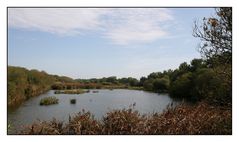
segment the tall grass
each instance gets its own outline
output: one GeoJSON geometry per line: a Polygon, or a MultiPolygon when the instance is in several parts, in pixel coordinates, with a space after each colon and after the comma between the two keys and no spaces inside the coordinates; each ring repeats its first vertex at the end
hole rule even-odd
{"type": "Polygon", "coordinates": [[[57,90],[53,93],[58,94],[82,94],[88,92],[82,89],[73,89],[71,90],[57,90]]]}
{"type": "Polygon", "coordinates": [[[89,112],[82,111],[73,117],[69,117],[69,122],[65,124],[61,122],[54,119],[49,122],[44,121],[35,123],[26,127],[19,134],[45,134],[49,135],[52,134],[54,135],[59,134],[94,135],[106,135],[125,135],[123,134],[132,135],[140,135],[138,134],[147,135],[196,135],[200,134],[207,135],[232,135],[232,113],[231,108],[228,108],[216,106],[211,106],[204,102],[202,102],[195,105],[183,104],[173,107],[168,108],[167,110],[160,114],[159,113],[155,113],[148,115],[142,115],[137,111],[131,108],[127,109],[118,110],[114,110],[109,112],[100,120],[95,119],[93,115],[89,112]]]}
{"type": "Polygon", "coordinates": [[[52,96],[54,97],[46,97],[40,100],[40,105],[45,105],[58,104],[58,100],[59,101],[56,97],[52,96]]]}

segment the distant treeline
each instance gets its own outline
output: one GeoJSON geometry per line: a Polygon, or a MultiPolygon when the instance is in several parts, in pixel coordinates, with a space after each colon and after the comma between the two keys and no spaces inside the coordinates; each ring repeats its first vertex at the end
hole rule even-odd
{"type": "Polygon", "coordinates": [[[118,79],[114,76],[110,77],[106,77],[98,79],[95,78],[91,79],[74,79],[64,76],[50,75],[43,71],[32,70],[28,70],[24,68],[18,67],[8,66],[8,105],[16,105],[33,96],[36,96],[50,89],[58,90],[73,89],[99,89],[106,88],[110,89],[123,88],[140,88],[144,90],[149,91],[160,93],[169,93],[170,97],[177,98],[186,99],[190,101],[198,101],[204,99],[210,100],[211,102],[218,103],[231,102],[231,82],[219,75],[217,73],[214,69],[210,67],[210,63],[204,60],[200,59],[193,59],[189,65],[185,62],[181,64],[177,69],[173,70],[170,69],[166,71],[160,72],[154,72],[150,74],[146,77],[141,77],[140,80],[131,77],[118,79]]]}
{"type": "Polygon", "coordinates": [[[71,79],[71,81],[59,81],[55,83],[52,87],[52,89],[58,90],[71,89],[118,89],[123,88],[138,87],[139,85],[139,81],[135,78],[130,77],[126,78],[121,78],[117,79],[117,77],[113,76],[109,77],[105,77],[97,79],[98,78],[86,79],[74,79],[76,80],[71,79]]]}

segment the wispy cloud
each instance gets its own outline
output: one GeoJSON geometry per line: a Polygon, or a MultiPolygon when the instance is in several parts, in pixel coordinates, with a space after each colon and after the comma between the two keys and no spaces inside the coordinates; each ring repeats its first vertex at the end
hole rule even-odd
{"type": "Polygon", "coordinates": [[[141,8],[137,8],[135,9],[114,9],[113,13],[111,17],[112,20],[108,23],[114,22],[112,24],[108,24],[112,26],[111,27],[105,34],[106,37],[110,39],[115,43],[120,44],[127,44],[136,42],[151,42],[155,40],[159,39],[168,35],[167,29],[163,29],[163,24],[165,24],[169,21],[173,20],[173,17],[170,11],[166,9],[157,9],[141,8]],[[115,21],[119,22],[115,24],[114,21],[115,21]]]}
{"type": "Polygon", "coordinates": [[[169,35],[170,34],[167,26],[174,19],[173,15],[171,11],[167,9],[157,8],[117,8],[119,9],[101,8],[97,9],[91,8],[28,8],[10,8],[9,11],[9,19],[8,19],[10,27],[47,32],[63,36],[72,35],[79,35],[87,33],[89,31],[98,31],[103,38],[110,39],[112,43],[116,44],[125,45],[132,43],[144,43],[151,42],[169,35]]]}
{"type": "Polygon", "coordinates": [[[84,9],[64,8],[10,8],[9,11],[9,17],[8,21],[10,27],[21,28],[29,30],[36,30],[53,33],[53,34],[66,35],[73,35],[83,33],[82,29],[83,30],[93,30],[99,28],[101,23],[101,18],[100,20],[101,14],[102,16],[105,11],[104,10],[96,9],[84,9]]]}

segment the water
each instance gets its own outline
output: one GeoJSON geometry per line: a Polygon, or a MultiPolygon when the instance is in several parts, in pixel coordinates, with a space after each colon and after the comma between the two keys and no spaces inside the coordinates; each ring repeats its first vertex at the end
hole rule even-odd
{"type": "Polygon", "coordinates": [[[25,125],[30,124],[38,120],[52,120],[52,118],[56,118],[57,120],[68,121],[69,115],[73,115],[75,114],[83,109],[90,112],[94,114],[95,118],[101,119],[104,114],[109,111],[113,109],[118,109],[127,108],[133,104],[136,103],[135,109],[139,111],[142,114],[146,114],[154,112],[162,112],[167,106],[167,105],[172,103],[174,101],[166,94],[160,94],[143,91],[135,90],[118,89],[110,90],[104,89],[100,89],[98,93],[93,93],[91,89],[89,93],[79,94],[80,95],[63,94],[54,94],[53,90],[50,91],[37,97],[32,98],[23,103],[20,107],[14,110],[8,110],[8,121],[15,130],[19,130],[25,125]],[[41,99],[48,96],[56,96],[59,100],[59,104],[57,104],[46,106],[40,106],[39,103],[41,99]],[[70,101],[72,99],[76,99],[76,104],[71,104],[70,101]]]}

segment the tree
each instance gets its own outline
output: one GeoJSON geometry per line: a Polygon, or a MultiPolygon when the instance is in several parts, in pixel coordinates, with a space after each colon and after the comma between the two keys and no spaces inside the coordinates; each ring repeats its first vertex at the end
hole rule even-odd
{"type": "Polygon", "coordinates": [[[112,77],[108,77],[106,80],[106,82],[115,83],[117,83],[117,77],[115,76],[110,76],[112,77]]]}
{"type": "Polygon", "coordinates": [[[141,77],[139,83],[140,86],[143,86],[144,82],[148,79],[145,77],[141,77]]]}
{"type": "Polygon", "coordinates": [[[199,48],[199,50],[202,56],[208,60],[209,64],[213,67],[221,66],[220,67],[221,73],[225,74],[231,78],[231,71],[227,69],[231,67],[230,66],[232,62],[232,8],[217,8],[216,11],[216,16],[207,18],[204,18],[203,21],[202,25],[199,25],[196,21],[193,32],[193,36],[201,39],[201,44],[199,48]]]}
{"type": "Polygon", "coordinates": [[[216,8],[216,14],[214,17],[204,18],[203,21],[202,25],[199,25],[196,21],[194,27],[193,36],[194,36],[201,39],[201,44],[199,48],[199,50],[201,54],[206,60],[208,66],[212,68],[215,72],[217,77],[219,77],[221,80],[226,81],[227,87],[228,89],[229,87],[229,92],[232,92],[232,59],[232,8],[228,7],[224,7],[220,8],[216,8]]]}
{"type": "Polygon", "coordinates": [[[168,92],[169,87],[170,83],[169,77],[168,76],[164,76],[166,77],[155,79],[153,82],[153,90],[157,92],[168,92]]]}
{"type": "MultiPolygon", "coordinates": [[[[194,30],[193,32],[193,36],[200,38],[202,42],[200,47],[200,51],[204,57],[209,58],[211,58],[216,55],[221,55],[224,53],[232,53],[232,8],[220,8],[216,9],[216,17],[204,18],[203,21],[202,25],[200,26],[195,22],[194,30]]],[[[231,59],[232,58],[228,57],[224,59],[223,58],[224,63],[230,63],[231,59]]]]}
{"type": "Polygon", "coordinates": [[[161,78],[164,76],[163,73],[159,72],[154,72],[148,75],[148,79],[152,79],[161,78]]]}
{"type": "Polygon", "coordinates": [[[204,69],[200,69],[195,72],[194,79],[194,88],[193,93],[194,91],[194,96],[198,99],[206,99],[208,102],[221,105],[226,105],[231,102],[230,88],[228,88],[225,82],[226,81],[221,78],[219,78],[213,70],[209,68],[202,68],[204,69]]]}
{"type": "Polygon", "coordinates": [[[204,59],[194,59],[191,61],[191,65],[190,68],[191,72],[194,72],[199,69],[207,67],[206,66],[206,65],[203,60],[204,59]]]}
{"type": "Polygon", "coordinates": [[[170,87],[170,96],[176,98],[183,98],[191,100],[192,98],[192,92],[191,90],[193,86],[192,78],[193,80],[193,74],[190,72],[189,72],[184,74],[180,76],[179,76],[177,80],[173,82],[171,86],[170,87]]]}
{"type": "Polygon", "coordinates": [[[143,88],[144,86],[145,90],[149,91],[153,91],[153,84],[154,80],[153,79],[149,79],[145,81],[144,80],[143,88]]]}
{"type": "Polygon", "coordinates": [[[128,77],[128,82],[130,86],[138,86],[139,82],[136,78],[128,77]]]}
{"type": "Polygon", "coordinates": [[[8,75],[7,79],[8,91],[8,104],[9,106],[13,106],[19,104],[30,97],[38,95],[47,90],[50,89],[51,85],[55,82],[55,76],[48,75],[48,74],[43,71],[32,70],[28,70],[24,68],[18,67],[8,66],[8,75]]]}

